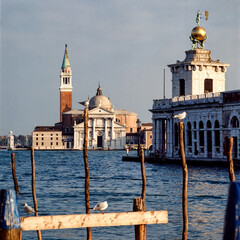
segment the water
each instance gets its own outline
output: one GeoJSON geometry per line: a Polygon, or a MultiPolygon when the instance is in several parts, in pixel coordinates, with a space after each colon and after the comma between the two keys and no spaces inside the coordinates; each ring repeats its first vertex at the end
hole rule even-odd
{"type": "MultiPolygon", "coordinates": [[[[41,152],[35,151],[36,175],[36,192],[39,211],[39,215],[52,215],[81,214],[85,213],[84,188],[84,165],[82,151],[71,151],[41,152]]],[[[222,239],[224,218],[229,185],[228,172],[226,168],[214,168],[189,166],[188,199],[188,206],[189,224],[188,239],[222,239]]],[[[97,202],[107,200],[110,206],[104,212],[123,212],[132,211],[133,199],[141,196],[141,168],[140,163],[132,162],[122,162],[123,151],[88,151],[90,175],[90,205],[94,206],[97,202]]],[[[182,171],[181,166],[152,164],[145,163],[147,179],[146,210],[167,210],[169,215],[169,224],[147,225],[147,239],[151,240],[168,239],[181,239],[182,231],[182,171]]],[[[21,205],[26,202],[33,207],[31,188],[31,158],[30,151],[17,151],[15,154],[16,170],[20,191],[18,203],[21,216],[25,216],[21,205]]],[[[116,239],[125,240],[134,239],[134,226],[92,228],[92,240],[109,240],[116,239]]],[[[42,231],[42,238],[47,240],[86,239],[86,229],[67,229],[65,230],[48,230],[42,231]]],[[[0,189],[14,188],[10,163],[11,151],[0,151],[1,166],[0,177],[0,189]]],[[[22,240],[37,239],[37,231],[25,231],[22,240]]],[[[235,171],[236,180],[240,171],[235,171]]],[[[129,152],[133,155],[137,152],[129,152]]]]}

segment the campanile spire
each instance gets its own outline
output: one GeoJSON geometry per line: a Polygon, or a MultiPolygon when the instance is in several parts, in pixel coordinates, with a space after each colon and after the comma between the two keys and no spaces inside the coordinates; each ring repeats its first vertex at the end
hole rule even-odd
{"type": "Polygon", "coordinates": [[[62,113],[65,112],[72,110],[72,73],[70,63],[68,56],[67,49],[67,44],[65,44],[65,50],[63,58],[63,60],[60,73],[60,89],[59,87],[60,93],[60,121],[62,121],[62,113]]]}

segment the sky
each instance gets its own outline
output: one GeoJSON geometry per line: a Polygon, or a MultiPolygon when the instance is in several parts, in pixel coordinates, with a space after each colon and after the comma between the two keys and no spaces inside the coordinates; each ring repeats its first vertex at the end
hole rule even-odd
{"type": "Polygon", "coordinates": [[[31,134],[35,126],[45,125],[50,126],[60,121],[60,106],[59,102],[60,70],[64,53],[65,44],[68,44],[68,54],[72,70],[73,92],[73,109],[82,109],[78,102],[95,95],[99,82],[105,96],[109,97],[115,109],[125,109],[137,113],[140,120],[145,123],[151,122],[151,114],[148,110],[152,108],[153,99],[163,99],[163,72],[166,68],[166,97],[171,99],[171,74],[167,65],[185,60],[185,51],[192,49],[189,38],[191,31],[196,25],[196,17],[197,11],[203,12],[207,10],[210,14],[208,20],[201,19],[200,25],[205,28],[208,38],[205,44],[205,48],[211,51],[212,59],[230,64],[226,74],[226,90],[240,89],[240,0],[203,0],[199,1],[191,0],[170,0],[166,1],[152,0],[45,0],[38,1],[20,0],[2,0],[0,5],[1,17],[0,34],[1,51],[0,68],[0,135],[7,135],[11,129],[15,135],[21,135],[31,134]]]}

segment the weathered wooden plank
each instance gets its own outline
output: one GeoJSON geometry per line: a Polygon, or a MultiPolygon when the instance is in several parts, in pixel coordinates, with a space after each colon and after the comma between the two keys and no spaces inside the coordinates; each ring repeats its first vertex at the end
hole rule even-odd
{"type": "Polygon", "coordinates": [[[21,218],[21,229],[24,231],[41,230],[58,229],[77,228],[96,227],[117,226],[134,225],[149,224],[153,224],[168,223],[168,211],[149,211],[147,212],[128,212],[116,213],[94,214],[65,215],[43,216],[33,217],[29,217],[21,218]]]}

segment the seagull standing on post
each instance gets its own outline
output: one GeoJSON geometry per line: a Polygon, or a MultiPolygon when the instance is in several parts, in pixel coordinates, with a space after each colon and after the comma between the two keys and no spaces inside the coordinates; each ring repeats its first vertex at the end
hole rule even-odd
{"type": "Polygon", "coordinates": [[[178,118],[180,121],[186,117],[187,113],[185,112],[180,113],[178,114],[173,116],[173,118],[178,118]]]}
{"type": "Polygon", "coordinates": [[[89,98],[87,101],[79,102],[80,104],[88,108],[89,104],[89,98]]]}

